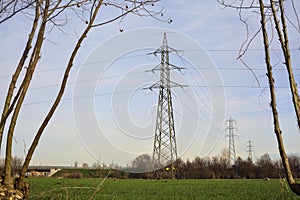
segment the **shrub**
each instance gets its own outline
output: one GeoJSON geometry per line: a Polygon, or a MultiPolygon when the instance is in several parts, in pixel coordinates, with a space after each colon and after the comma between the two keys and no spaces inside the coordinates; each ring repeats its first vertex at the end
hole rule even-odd
{"type": "Polygon", "coordinates": [[[83,174],[80,172],[73,172],[71,173],[67,173],[63,175],[63,178],[74,178],[79,179],[83,178],[83,174]]]}

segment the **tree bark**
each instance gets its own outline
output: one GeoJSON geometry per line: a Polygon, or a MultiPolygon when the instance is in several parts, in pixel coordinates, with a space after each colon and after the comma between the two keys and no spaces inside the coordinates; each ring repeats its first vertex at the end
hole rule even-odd
{"type": "Polygon", "coordinates": [[[259,0],[260,7],[261,21],[263,37],[264,48],[265,52],[265,60],[267,68],[267,74],[269,82],[269,86],[271,98],[271,107],[273,116],[274,130],[277,139],[279,151],[285,171],[289,185],[292,190],[295,194],[300,195],[300,188],[298,183],[294,180],[291,169],[289,164],[284,145],[283,141],[282,132],[280,128],[279,115],[278,115],[276,99],[274,80],[273,75],[271,63],[270,56],[269,44],[267,31],[266,26],[266,20],[265,16],[263,0],[259,0]]]}
{"type": "Polygon", "coordinates": [[[282,0],[279,1],[279,6],[281,14],[281,23],[283,28],[281,30],[281,28],[278,17],[277,16],[277,12],[275,8],[274,1],[275,0],[270,0],[270,2],[271,8],[276,30],[277,32],[283,53],[285,61],[284,63],[286,67],[288,74],[288,78],[291,92],[292,96],[292,100],[294,107],[295,112],[296,114],[298,127],[300,128],[300,100],[296,81],[295,80],[293,73],[291,61],[289,43],[287,30],[287,26],[286,24],[284,8],[282,0]]]}
{"type": "Polygon", "coordinates": [[[18,184],[19,190],[23,189],[24,185],[24,179],[34,152],[37,146],[41,136],[48,123],[52,117],[59,104],[64,93],[67,82],[71,68],[72,68],[74,59],[76,56],[84,39],[86,38],[88,33],[93,26],[92,26],[94,22],[102,3],[102,0],[98,2],[98,3],[95,7],[95,9],[90,11],[93,12],[92,16],[86,28],[79,39],[71,55],[67,66],[64,75],[61,85],[60,89],[54,102],[51,108],[37,132],[33,141],[28,151],[28,153],[25,159],[25,161],[22,167],[18,184]]]}
{"type": "MultiPolygon", "coordinates": [[[[40,59],[40,53],[42,46],[44,38],[45,31],[47,19],[47,14],[50,3],[50,0],[46,0],[42,22],[40,27],[33,52],[31,54],[31,58],[22,84],[23,86],[21,94],[17,102],[11,121],[7,135],[6,150],[5,159],[4,176],[4,180],[3,184],[7,187],[9,188],[13,188],[13,182],[11,173],[12,151],[12,142],[15,128],[20,111],[20,110],[22,106],[32,78],[34,71],[39,59],[40,59]]],[[[39,6],[38,2],[35,6],[39,6]]]]}
{"type": "MultiPolygon", "coordinates": [[[[28,56],[28,54],[31,48],[32,41],[36,31],[38,23],[39,15],[40,15],[38,6],[36,4],[35,18],[33,22],[32,28],[29,35],[25,48],[22,54],[21,58],[15,71],[12,77],[7,94],[3,110],[1,118],[0,129],[0,152],[1,150],[2,142],[4,127],[5,129],[5,124],[8,117],[13,110],[14,105],[19,97],[22,87],[20,87],[18,92],[14,99],[12,105],[11,102],[12,98],[15,87],[21,71],[28,56]]],[[[38,1],[35,3],[38,4],[38,1]]]]}

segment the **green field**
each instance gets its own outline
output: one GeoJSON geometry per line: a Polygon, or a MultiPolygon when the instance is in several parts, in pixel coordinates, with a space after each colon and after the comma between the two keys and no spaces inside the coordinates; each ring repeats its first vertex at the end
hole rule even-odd
{"type": "Polygon", "coordinates": [[[268,200],[272,199],[300,199],[285,187],[281,185],[278,179],[269,181],[255,180],[230,179],[224,180],[211,180],[213,179],[205,180],[144,180],[122,179],[106,179],[104,182],[103,179],[90,179],[92,178],[74,179],[44,178],[30,178],[28,180],[30,184],[31,199],[80,199],[84,200],[89,199],[94,193],[94,199],[126,199],[130,200],[135,199],[152,199],[183,199],[219,199],[260,200],[264,199],[268,200]]]}

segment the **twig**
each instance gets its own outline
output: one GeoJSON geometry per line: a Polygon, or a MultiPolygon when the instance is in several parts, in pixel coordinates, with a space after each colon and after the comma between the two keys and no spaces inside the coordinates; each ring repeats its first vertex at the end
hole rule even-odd
{"type": "Polygon", "coordinates": [[[90,200],[93,200],[97,192],[99,192],[103,184],[107,179],[111,172],[111,168],[110,170],[107,174],[106,176],[99,184],[90,198],[90,200]]]}

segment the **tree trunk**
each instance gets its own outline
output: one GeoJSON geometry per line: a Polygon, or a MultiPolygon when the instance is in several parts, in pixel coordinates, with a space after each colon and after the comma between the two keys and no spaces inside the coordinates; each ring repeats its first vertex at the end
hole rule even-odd
{"type": "MultiPolygon", "coordinates": [[[[31,54],[31,58],[24,78],[22,84],[22,91],[16,105],[11,121],[7,135],[6,149],[5,160],[4,175],[4,179],[3,183],[6,187],[11,188],[13,188],[13,181],[11,172],[12,152],[12,146],[13,136],[18,117],[22,106],[32,78],[34,71],[39,59],[40,59],[40,53],[44,38],[45,29],[47,20],[47,14],[50,3],[50,2],[51,1],[47,0],[45,5],[43,18],[42,23],[39,30],[38,36],[36,40],[35,46],[32,53],[31,54]]],[[[36,6],[39,6],[38,2],[36,6]]]]}
{"type": "Polygon", "coordinates": [[[64,93],[67,82],[71,68],[72,68],[74,59],[76,56],[84,39],[86,38],[88,33],[93,26],[93,24],[100,8],[102,3],[102,0],[98,2],[97,7],[96,5],[93,12],[91,9],[92,15],[92,16],[88,25],[82,34],[77,43],[71,55],[66,69],[64,75],[59,92],[50,110],[46,116],[37,133],[36,134],[34,139],[28,151],[28,153],[25,159],[25,161],[22,167],[18,183],[17,184],[19,189],[21,190],[23,189],[25,185],[24,183],[25,175],[27,171],[34,152],[37,146],[41,136],[48,123],[52,117],[59,104],[64,93]]]}
{"type": "Polygon", "coordinates": [[[298,127],[300,128],[300,102],[297,85],[295,80],[294,78],[291,61],[290,54],[289,42],[288,37],[287,28],[284,9],[283,2],[282,0],[279,1],[279,6],[281,14],[281,22],[283,29],[281,29],[281,28],[278,17],[277,16],[277,12],[275,8],[274,1],[270,0],[270,3],[274,20],[275,26],[279,39],[283,53],[285,61],[284,63],[286,67],[288,74],[288,78],[290,86],[294,108],[296,114],[298,127]]]}
{"type": "MultiPolygon", "coordinates": [[[[36,31],[38,23],[39,15],[38,1],[37,0],[36,7],[35,18],[33,22],[32,28],[29,35],[26,45],[20,60],[16,69],[12,77],[7,94],[3,110],[1,118],[0,129],[0,152],[1,150],[4,127],[5,127],[6,120],[11,112],[12,112],[14,105],[19,96],[20,92],[19,91],[18,94],[14,100],[12,104],[11,105],[11,101],[15,87],[17,81],[21,72],[25,62],[28,56],[28,54],[31,48],[32,41],[36,31]]],[[[21,91],[21,86],[19,90],[20,91],[21,91]]]]}
{"type": "Polygon", "coordinates": [[[297,184],[293,177],[286,153],[283,141],[282,132],[280,128],[279,116],[278,114],[277,107],[275,90],[274,81],[271,63],[270,58],[270,54],[268,36],[266,26],[266,21],[265,17],[263,0],[259,0],[260,6],[261,22],[262,28],[263,38],[265,53],[265,60],[267,67],[267,74],[269,82],[269,86],[271,98],[271,107],[273,116],[274,130],[277,139],[279,151],[285,171],[289,185],[292,190],[295,194],[300,195],[300,189],[299,184],[297,184]]]}

